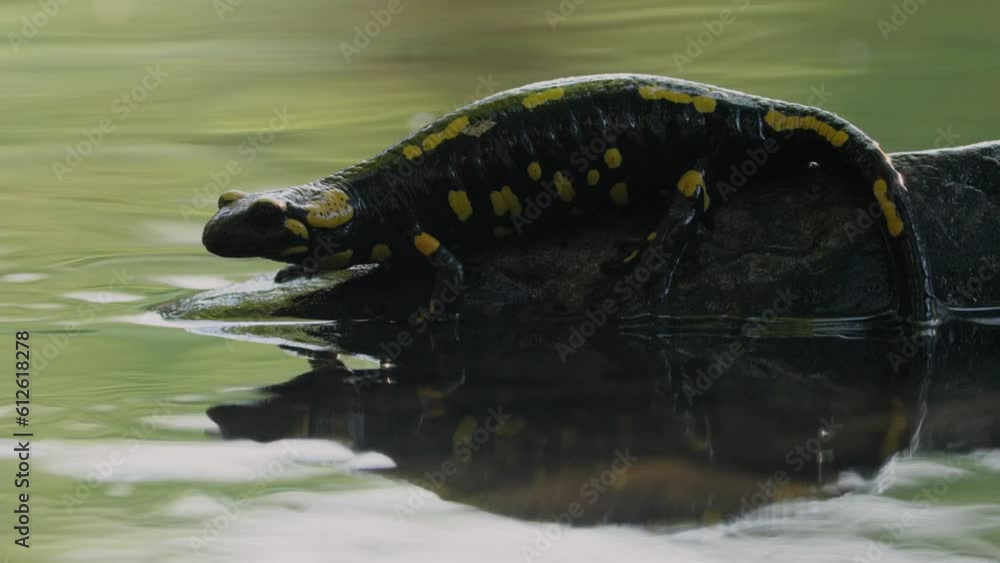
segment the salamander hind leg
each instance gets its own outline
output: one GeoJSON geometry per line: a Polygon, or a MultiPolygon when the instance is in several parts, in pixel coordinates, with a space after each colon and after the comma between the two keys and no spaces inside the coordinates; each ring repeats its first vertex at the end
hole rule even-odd
{"type": "Polygon", "coordinates": [[[412,241],[414,246],[419,253],[425,257],[435,273],[434,284],[425,319],[432,320],[439,317],[448,309],[456,317],[462,300],[462,296],[465,289],[464,280],[464,268],[456,256],[444,246],[432,235],[417,228],[413,230],[412,241]]]}
{"type": "Polygon", "coordinates": [[[656,305],[665,300],[669,294],[674,276],[686,249],[696,239],[698,227],[705,219],[710,199],[704,179],[703,167],[699,166],[684,173],[678,181],[677,186],[681,197],[675,197],[668,211],[667,215],[647,237],[645,248],[628,256],[625,260],[632,268],[631,276],[638,282],[645,284],[644,288],[647,304],[656,305]]]}

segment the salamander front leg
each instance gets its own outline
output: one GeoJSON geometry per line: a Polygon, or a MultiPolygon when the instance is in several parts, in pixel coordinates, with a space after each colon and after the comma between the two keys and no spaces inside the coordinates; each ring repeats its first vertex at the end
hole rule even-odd
{"type": "Polygon", "coordinates": [[[447,308],[451,307],[456,319],[465,289],[464,280],[464,270],[460,261],[432,235],[418,230],[412,239],[414,246],[419,253],[427,258],[428,262],[435,272],[435,279],[426,319],[432,320],[442,315],[447,308]]]}
{"type": "Polygon", "coordinates": [[[276,272],[274,282],[278,284],[285,283],[297,279],[307,277],[310,275],[303,266],[296,264],[292,264],[276,272]]]}

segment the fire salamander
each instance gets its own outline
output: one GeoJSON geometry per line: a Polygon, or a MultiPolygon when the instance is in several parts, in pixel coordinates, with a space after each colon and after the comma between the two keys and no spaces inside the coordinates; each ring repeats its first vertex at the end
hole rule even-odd
{"type": "Polygon", "coordinates": [[[529,85],[485,98],[437,120],[374,157],[308,184],[254,194],[233,190],[219,196],[219,211],[206,225],[202,241],[210,251],[220,256],[261,257],[292,264],[278,276],[279,281],[308,271],[333,270],[366,263],[427,263],[436,273],[432,303],[449,287],[462,287],[463,271],[461,257],[498,239],[519,236],[541,227],[559,227],[573,220],[597,220],[609,214],[661,209],[638,250],[623,259],[634,267],[653,255],[670,257],[650,299],[663,299],[669,290],[669,280],[686,246],[712,208],[723,204],[726,194],[718,192],[731,167],[746,162],[748,151],[788,146],[801,162],[831,162],[859,177],[859,187],[879,204],[885,220],[879,222],[892,254],[899,315],[917,322],[934,320],[935,304],[922,243],[915,229],[903,181],[877,143],[844,119],[818,109],[681,80],[645,75],[618,74],[568,78],[529,85]]]}

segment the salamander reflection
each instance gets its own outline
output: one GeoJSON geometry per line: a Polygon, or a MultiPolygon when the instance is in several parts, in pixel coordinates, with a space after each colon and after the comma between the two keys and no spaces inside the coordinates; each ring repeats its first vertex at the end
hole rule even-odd
{"type": "MultiPolygon", "coordinates": [[[[921,345],[935,360],[932,371],[919,376],[900,368],[893,358],[907,359],[908,345],[889,339],[795,338],[687,335],[602,337],[560,362],[549,329],[505,330],[508,340],[497,340],[500,328],[464,333],[460,344],[438,336],[432,354],[415,344],[406,361],[379,369],[350,370],[333,354],[309,353],[313,369],[289,381],[266,389],[269,397],[253,404],[215,406],[207,412],[225,437],[269,441],[289,437],[327,438],[361,451],[381,451],[397,463],[389,473],[452,500],[513,517],[542,520],[560,517],[569,524],[701,522],[735,519],[759,507],[784,498],[830,494],[828,484],[847,468],[869,475],[890,456],[915,444],[918,427],[920,448],[968,449],[996,445],[996,384],[986,380],[999,364],[1000,327],[954,324],[921,345]]],[[[391,326],[380,332],[368,324],[363,337],[340,326],[309,326],[311,337],[368,349],[392,338],[391,326]]]]}

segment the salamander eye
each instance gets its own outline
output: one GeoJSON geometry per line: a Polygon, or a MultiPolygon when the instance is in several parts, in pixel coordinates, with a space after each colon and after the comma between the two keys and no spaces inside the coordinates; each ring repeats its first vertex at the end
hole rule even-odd
{"type": "Polygon", "coordinates": [[[227,205],[235,201],[244,197],[248,194],[239,190],[230,190],[222,194],[221,194],[218,200],[218,208],[221,209],[227,205]]]}
{"type": "Polygon", "coordinates": [[[248,210],[248,220],[258,226],[269,226],[279,223],[284,220],[284,211],[286,207],[285,202],[271,198],[262,198],[253,202],[248,210]]]}

